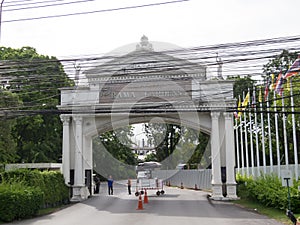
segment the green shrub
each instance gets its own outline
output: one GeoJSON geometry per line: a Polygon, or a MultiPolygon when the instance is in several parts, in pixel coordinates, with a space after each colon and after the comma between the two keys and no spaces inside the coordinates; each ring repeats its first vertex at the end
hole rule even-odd
{"type": "MultiPolygon", "coordinates": [[[[240,175],[237,175],[238,190],[238,194],[241,198],[253,200],[258,202],[264,205],[269,207],[276,208],[284,210],[288,208],[288,189],[282,186],[281,179],[274,175],[270,175],[262,176],[256,179],[248,178],[244,177],[240,175]]],[[[299,182],[294,181],[294,186],[290,187],[291,205],[291,210],[295,213],[300,213],[300,198],[298,189],[299,182]]]]}
{"type": "Polygon", "coordinates": [[[21,183],[27,186],[39,188],[44,194],[44,201],[42,205],[44,208],[57,206],[58,205],[69,202],[69,188],[65,185],[63,176],[60,172],[52,171],[46,171],[42,172],[37,170],[21,169],[17,169],[19,170],[14,170],[1,173],[1,180],[6,183],[21,183]]]}
{"type": "Polygon", "coordinates": [[[69,200],[69,191],[68,187],[64,184],[64,179],[61,173],[51,171],[43,172],[41,174],[43,178],[44,183],[42,191],[43,190],[45,194],[45,203],[46,207],[52,207],[58,205],[67,203],[69,200]]]}
{"type": "Polygon", "coordinates": [[[36,214],[40,208],[40,207],[43,202],[43,192],[38,188],[26,186],[20,183],[2,183],[0,186],[0,219],[3,221],[8,222],[12,221],[16,219],[20,219],[30,217],[36,214]]]}
{"type": "Polygon", "coordinates": [[[64,179],[61,173],[52,171],[41,172],[37,170],[20,169],[18,170],[8,171],[0,174],[0,220],[7,222],[19,219],[30,217],[36,214],[39,209],[58,206],[69,202],[69,188],[64,184],[64,179]]]}

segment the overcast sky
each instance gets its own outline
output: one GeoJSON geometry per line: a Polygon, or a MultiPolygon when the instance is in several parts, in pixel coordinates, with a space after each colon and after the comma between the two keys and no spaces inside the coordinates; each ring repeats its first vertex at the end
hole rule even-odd
{"type": "Polygon", "coordinates": [[[75,13],[96,11],[133,6],[137,6],[170,1],[174,0],[95,0],[91,1],[69,0],[4,0],[2,15],[1,34],[1,46],[17,48],[24,46],[30,46],[36,48],[38,53],[58,57],[74,56],[107,53],[117,48],[130,43],[139,42],[142,35],[146,35],[150,41],[168,42],[181,47],[189,47],[255,40],[260,39],[299,35],[299,20],[300,0],[192,0],[154,6],[79,15],[47,19],[11,21],[15,20],[75,13]],[[44,5],[76,2],[81,1],[78,3],[61,5],[50,7],[37,7],[44,5]],[[43,4],[29,4],[43,1],[43,4]],[[19,9],[27,7],[35,7],[30,9],[19,9]]]}

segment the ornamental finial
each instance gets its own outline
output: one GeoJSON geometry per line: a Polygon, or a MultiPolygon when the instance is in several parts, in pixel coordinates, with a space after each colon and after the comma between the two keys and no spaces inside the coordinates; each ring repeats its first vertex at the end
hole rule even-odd
{"type": "Polygon", "coordinates": [[[153,48],[151,43],[149,43],[148,38],[147,36],[143,35],[141,38],[141,39],[140,43],[136,45],[136,50],[144,50],[153,51],[153,48]]]}

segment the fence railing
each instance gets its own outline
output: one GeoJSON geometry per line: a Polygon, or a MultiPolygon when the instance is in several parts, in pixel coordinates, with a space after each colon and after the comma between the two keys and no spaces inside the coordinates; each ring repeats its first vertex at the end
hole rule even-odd
{"type": "MultiPolygon", "coordinates": [[[[164,184],[169,184],[172,186],[176,186],[180,187],[182,185],[186,188],[195,188],[195,185],[198,189],[207,190],[211,190],[211,182],[212,178],[211,169],[202,169],[198,170],[161,170],[153,171],[152,176],[164,180],[164,184]]],[[[287,166],[282,164],[278,169],[278,166],[266,166],[265,169],[262,167],[257,168],[257,167],[242,168],[236,169],[236,173],[248,176],[252,176],[255,178],[261,176],[265,174],[274,174],[280,177],[281,171],[289,169],[293,177],[295,177],[295,165],[291,164],[287,166]]],[[[298,168],[300,175],[300,164],[298,168]]]]}
{"type": "MultiPolygon", "coordinates": [[[[295,165],[291,164],[287,165],[279,165],[281,166],[273,165],[272,167],[270,166],[265,166],[265,169],[263,166],[257,167],[245,167],[237,169],[236,168],[236,173],[247,176],[251,176],[255,178],[261,176],[265,174],[273,174],[279,176],[277,177],[281,177],[281,172],[285,170],[289,170],[293,178],[294,176],[295,178],[295,165]]],[[[300,174],[300,165],[298,165],[298,174],[300,174]]]]}

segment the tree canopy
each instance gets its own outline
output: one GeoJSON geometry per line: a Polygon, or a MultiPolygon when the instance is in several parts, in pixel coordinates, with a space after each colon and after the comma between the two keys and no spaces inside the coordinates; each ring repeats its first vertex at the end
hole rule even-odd
{"type": "Polygon", "coordinates": [[[105,177],[111,175],[116,179],[125,179],[129,177],[135,177],[135,167],[137,164],[137,158],[131,149],[132,143],[130,137],[133,136],[132,129],[131,125],[128,127],[124,127],[116,130],[103,133],[93,139],[93,167],[95,171],[105,177]]]}
{"type": "MultiPolygon", "coordinates": [[[[5,110],[6,114],[0,118],[5,120],[9,129],[9,142],[11,142],[11,151],[15,155],[10,157],[0,157],[0,162],[58,162],[61,155],[62,138],[61,135],[62,125],[59,117],[55,112],[60,99],[60,95],[59,88],[73,85],[73,81],[68,78],[60,61],[55,58],[38,54],[34,48],[30,47],[24,47],[17,49],[2,47],[0,49],[1,76],[9,80],[9,85],[1,88],[2,96],[0,102],[1,112],[5,110]],[[5,105],[1,104],[7,98],[2,95],[7,95],[8,91],[14,96],[15,100],[5,105]],[[15,102],[19,102],[17,108],[15,102]]],[[[1,129],[5,129],[5,123],[1,123],[1,129]]],[[[0,153],[5,150],[0,144],[0,153]]]]}

